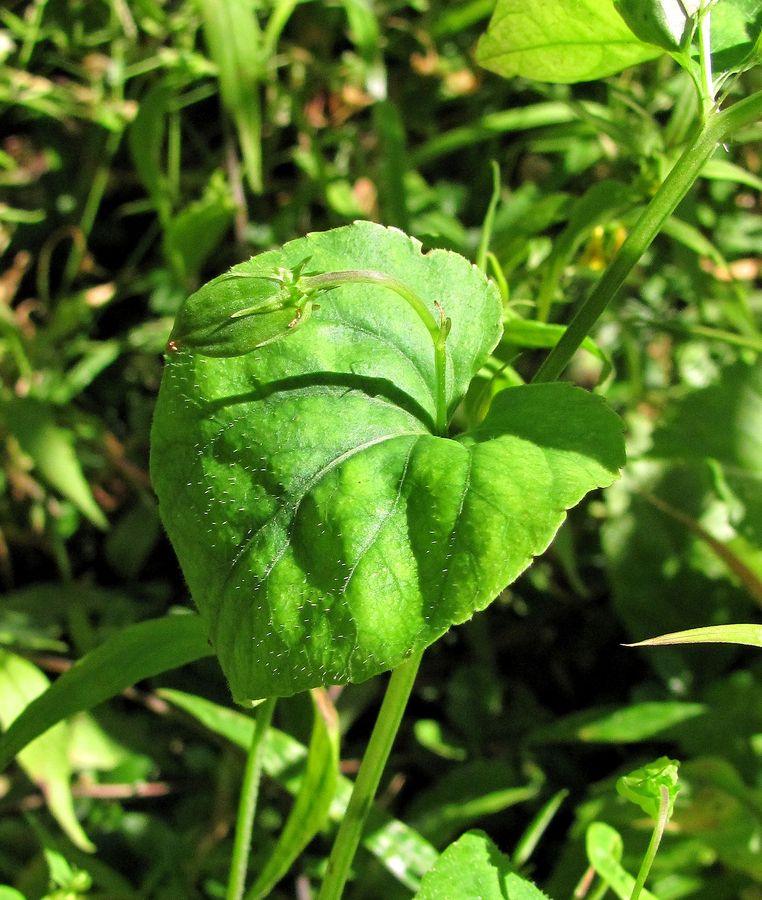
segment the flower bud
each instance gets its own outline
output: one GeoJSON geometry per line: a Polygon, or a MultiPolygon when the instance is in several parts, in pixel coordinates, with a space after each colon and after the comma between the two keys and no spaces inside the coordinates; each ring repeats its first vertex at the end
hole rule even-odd
{"type": "Polygon", "coordinates": [[[234,271],[212,281],[188,298],[178,313],[167,347],[170,352],[185,349],[207,356],[228,357],[244,355],[290,333],[307,319],[312,308],[311,299],[297,287],[291,271],[278,270],[270,274],[259,275],[234,271]]]}

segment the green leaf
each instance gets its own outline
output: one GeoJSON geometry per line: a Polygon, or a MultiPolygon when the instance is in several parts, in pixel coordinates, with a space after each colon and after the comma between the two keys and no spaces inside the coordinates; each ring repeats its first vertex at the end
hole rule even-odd
{"type": "MultiPolygon", "coordinates": [[[[630,461],[627,480],[606,493],[610,514],[601,531],[617,614],[634,642],[650,636],[713,624],[751,620],[754,605],[745,584],[752,585],[753,572],[746,563],[747,582],[740,581],[742,559],[736,554],[719,556],[720,547],[709,544],[707,527],[719,522],[726,533],[729,514],[744,528],[749,519],[734,499],[718,498],[717,489],[724,468],[704,462],[674,462],[630,461]],[[707,523],[701,536],[692,523],[707,523]]],[[[667,682],[691,668],[693,684],[704,685],[727,667],[734,651],[731,647],[719,648],[702,656],[702,666],[695,668],[696,652],[677,646],[646,654],[645,659],[667,682]]],[[[701,454],[702,446],[682,445],[682,452],[701,454]]],[[[727,417],[722,425],[717,424],[718,429],[728,427],[727,417]]],[[[707,405],[706,415],[715,412],[707,405]]],[[[737,477],[741,469],[728,474],[737,477]]],[[[732,420],[735,413],[724,411],[732,420]]],[[[679,400],[669,405],[679,408],[679,400]]],[[[663,419],[668,420],[669,406],[663,419]]]]}
{"type": "Polygon", "coordinates": [[[169,186],[165,174],[162,154],[166,130],[166,120],[172,93],[167,83],[159,82],[141,100],[138,113],[127,132],[128,143],[135,169],[154,205],[158,216],[164,226],[170,221],[172,204],[169,186]]]}
{"type": "Polygon", "coordinates": [[[684,722],[706,714],[708,708],[703,704],[678,701],[650,701],[610,710],[594,709],[564,717],[547,726],[541,727],[531,734],[533,742],[544,743],[578,741],[589,743],[619,744],[640,742],[650,740],[684,722]]]}
{"type": "Polygon", "coordinates": [[[697,840],[710,848],[727,869],[745,872],[758,883],[762,878],[762,859],[758,847],[762,793],[756,785],[747,784],[733,765],[723,758],[699,757],[684,764],[681,770],[681,779],[687,784],[686,801],[676,808],[673,821],[678,833],[697,840]]]}
{"type": "Polygon", "coordinates": [[[200,619],[194,615],[180,614],[142,622],[125,628],[78,661],[46,690],[31,702],[0,739],[0,771],[33,740],[70,715],[91,708],[112,697],[141,680],[181,666],[211,654],[200,619]]]}
{"type": "Polygon", "coordinates": [[[466,833],[444,851],[432,869],[424,878],[419,892],[415,895],[417,900],[462,900],[466,898],[479,898],[483,900],[547,900],[547,896],[534,885],[514,872],[508,857],[502,853],[484,832],[475,830],[466,833]]]}
{"type": "Polygon", "coordinates": [[[470,824],[478,821],[489,815],[497,814],[512,806],[536,798],[540,791],[542,782],[540,778],[519,777],[511,765],[504,763],[500,764],[495,761],[474,760],[462,764],[448,771],[429,788],[420,791],[408,808],[406,818],[414,828],[436,844],[445,843],[470,824]]]}
{"type": "Polygon", "coordinates": [[[229,185],[220,171],[213,174],[201,197],[180,210],[166,223],[164,233],[167,257],[172,260],[176,260],[183,278],[194,281],[211,254],[217,247],[232,223],[236,209],[229,185]]]}
{"type": "Polygon", "coordinates": [[[630,187],[614,179],[605,179],[593,184],[582,196],[575,200],[569,212],[568,221],[562,232],[553,242],[551,252],[545,264],[542,281],[537,296],[538,317],[543,323],[547,322],[550,310],[565,270],[582,243],[594,232],[595,228],[606,223],[629,207],[633,201],[633,195],[630,187]]]}
{"type": "Polygon", "coordinates": [[[570,83],[598,79],[659,55],[661,51],[637,39],[617,13],[612,0],[550,0],[541,4],[530,5],[522,0],[498,0],[489,28],[478,44],[476,56],[479,64],[505,77],[520,76],[540,81],[570,83]]]}
{"type": "Polygon", "coordinates": [[[262,190],[261,131],[260,88],[264,73],[263,36],[250,0],[196,0],[203,18],[205,39],[212,59],[217,66],[222,102],[236,126],[247,179],[252,190],[258,193],[262,190]]]}
{"type": "Polygon", "coordinates": [[[665,757],[660,758],[639,768],[628,774],[617,779],[616,788],[619,795],[636,804],[649,816],[654,819],[659,819],[663,793],[668,799],[668,818],[672,814],[675,798],[679,789],[678,774],[679,762],[665,757]]]}
{"type": "Polygon", "coordinates": [[[634,34],[646,43],[650,43],[669,51],[679,50],[691,36],[693,28],[693,20],[700,7],[700,0],[614,0],[615,7],[634,34]]]}
{"type": "MultiPolygon", "coordinates": [[[[586,850],[589,863],[617,896],[622,900],[630,900],[636,880],[623,868],[620,862],[623,848],[622,839],[616,830],[601,822],[592,822],[586,832],[586,850]]],[[[650,892],[643,887],[639,895],[640,900],[659,900],[650,892]]]]}
{"type": "Polygon", "coordinates": [[[731,625],[709,626],[675,632],[627,645],[632,647],[645,646],[655,646],[676,644],[721,643],[735,644],[762,647],[762,626],[755,624],[733,624],[731,625]]]}
{"type": "Polygon", "coordinates": [[[762,10],[758,0],[720,0],[711,12],[711,36],[713,68],[718,72],[730,72],[743,70],[759,63],[762,59],[762,10]]]}
{"type": "Polygon", "coordinates": [[[701,172],[701,177],[710,180],[727,181],[747,186],[757,191],[762,191],[762,178],[741,166],[733,163],[726,159],[715,157],[707,161],[701,172]]]}
{"type": "MultiPolygon", "coordinates": [[[[18,762],[29,777],[41,790],[52,815],[74,844],[78,847],[89,852],[96,850],[76,818],[70,784],[71,774],[68,749],[69,735],[67,725],[60,721],[57,725],[28,745],[18,756],[18,762]]],[[[49,682],[46,676],[32,663],[7,651],[0,650],[0,722],[7,733],[1,740],[7,742],[10,731],[26,714],[34,700],[48,689],[49,682]]]]}
{"type": "Polygon", "coordinates": [[[318,688],[312,692],[314,710],[313,727],[305,769],[300,788],[294,805],[272,853],[246,896],[247,900],[268,897],[272,889],[288,872],[293,862],[326,822],[338,782],[339,770],[339,732],[336,712],[326,694],[318,688]]]}
{"type": "MultiPolygon", "coordinates": [[[[508,320],[505,324],[504,333],[499,346],[495,352],[495,356],[500,359],[507,360],[506,349],[509,349],[511,356],[515,356],[515,348],[554,348],[567,330],[567,326],[559,324],[542,322],[518,317],[508,320]]],[[[588,335],[582,342],[580,346],[602,362],[601,379],[605,380],[611,372],[612,364],[608,355],[588,335]]]]}
{"type": "Polygon", "coordinates": [[[420,745],[436,755],[446,759],[464,761],[468,755],[465,748],[453,744],[446,739],[440,722],[432,719],[418,719],[414,725],[414,732],[416,739],[420,745]]]}
{"type": "MultiPolygon", "coordinates": [[[[396,878],[413,891],[419,887],[421,878],[434,864],[437,855],[433,846],[403,822],[395,819],[377,807],[372,808],[363,839],[364,847],[377,857],[396,878]]],[[[160,689],[158,694],[186,712],[215,734],[220,735],[245,751],[250,747],[254,726],[253,719],[239,712],[219,705],[200,697],[172,689],[160,689]]],[[[307,749],[293,738],[278,729],[270,728],[264,740],[263,751],[263,770],[293,795],[300,791],[305,776],[307,749]]],[[[340,822],[344,817],[353,785],[345,776],[339,776],[336,792],[329,810],[330,820],[340,822]]]]}
{"type": "MultiPolygon", "coordinates": [[[[482,425],[453,439],[434,435],[437,375],[431,333],[401,296],[375,284],[351,284],[320,293],[320,309],[287,337],[240,357],[217,359],[181,350],[168,356],[152,433],[152,475],[164,521],[236,700],[291,694],[313,686],[365,679],[393,667],[487,605],[548,546],[569,508],[593,488],[612,483],[624,458],[620,422],[600,399],[568,384],[522,386],[499,393],[482,425]]],[[[308,258],[312,272],[379,271],[404,283],[433,312],[439,303],[452,327],[446,342],[446,407],[453,411],[500,336],[500,299],[481,272],[453,252],[421,253],[420,245],[400,232],[369,223],[357,224],[300,239],[233,269],[235,276],[216,280],[205,292],[211,317],[218,306],[226,313],[278,266],[291,271],[308,258]]]]}
{"type": "Polygon", "coordinates": [[[718,382],[708,387],[692,391],[672,405],[662,424],[655,432],[651,457],[683,461],[701,461],[709,463],[720,490],[734,500],[731,511],[732,523],[744,537],[758,546],[762,544],[762,476],[759,469],[762,456],[762,366],[739,364],[724,369],[718,382]]]}
{"type": "Polygon", "coordinates": [[[106,528],[108,523],[100,508],[95,501],[76,454],[72,433],[57,425],[51,407],[33,398],[18,398],[0,405],[0,413],[23,449],[32,459],[42,478],[69,500],[97,527],[106,528]]]}
{"type": "Polygon", "coordinates": [[[86,893],[92,885],[92,879],[88,872],[74,867],[58,846],[54,836],[48,832],[34,817],[30,816],[28,820],[42,846],[43,854],[48,869],[51,886],[60,890],[47,896],[56,898],[68,895],[66,899],[76,897],[81,893],[86,893]]]}

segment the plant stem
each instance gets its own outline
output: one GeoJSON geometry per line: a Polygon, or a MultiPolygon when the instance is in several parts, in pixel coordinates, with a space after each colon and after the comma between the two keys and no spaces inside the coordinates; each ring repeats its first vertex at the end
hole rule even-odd
{"type": "Polygon", "coordinates": [[[252,828],[257,802],[262,762],[262,743],[271,722],[276,702],[275,698],[264,700],[258,708],[253,736],[247,757],[240,797],[233,851],[226,900],[240,900],[244,892],[250,851],[252,828]]]}
{"type": "Polygon", "coordinates": [[[380,271],[370,270],[349,270],[337,272],[332,272],[311,276],[304,276],[299,279],[299,287],[305,291],[328,289],[348,284],[375,284],[386,288],[396,293],[408,303],[418,316],[431,336],[434,348],[435,378],[436,430],[439,435],[446,435],[448,422],[447,415],[446,370],[446,348],[445,343],[448,329],[445,319],[439,322],[424,300],[401,281],[380,271]]]}
{"type": "Polygon", "coordinates": [[[713,78],[711,51],[711,27],[710,12],[709,8],[704,8],[707,4],[702,3],[702,7],[700,11],[698,29],[701,78],[702,82],[701,87],[702,111],[705,119],[710,115],[715,103],[715,94],[713,78]]]}
{"type": "Polygon", "coordinates": [[[630,900],[638,900],[654,860],[664,832],[665,827],[669,818],[669,805],[670,799],[668,789],[662,784],[660,789],[660,802],[658,818],[631,894],[630,900]]]}
{"type": "Polygon", "coordinates": [[[493,181],[493,187],[491,196],[484,219],[479,245],[476,256],[476,265],[483,272],[487,272],[487,258],[493,230],[496,211],[500,198],[501,185],[500,176],[500,168],[494,158],[491,162],[493,181]]]}
{"type": "Polygon", "coordinates": [[[737,130],[762,117],[762,92],[758,92],[720,113],[712,113],[688,146],[639,218],[612,262],[572,320],[563,336],[545,360],[533,378],[533,382],[545,382],[557,379],[607,306],[615,296],[630,272],[658,234],[665,222],[683,199],[720,143],[727,139],[737,130]]]}
{"type": "Polygon", "coordinates": [[[342,894],[382,774],[401,721],[422,658],[422,651],[411,657],[392,672],[378,717],[364,755],[347,809],[338,831],[328,863],[327,872],[317,900],[339,900],[342,894]]]}

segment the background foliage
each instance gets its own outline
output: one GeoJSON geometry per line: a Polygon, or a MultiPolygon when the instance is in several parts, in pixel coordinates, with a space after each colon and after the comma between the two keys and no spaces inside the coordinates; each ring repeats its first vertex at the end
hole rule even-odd
{"type": "MultiPolygon", "coordinates": [[[[499,372],[465,406],[461,418],[477,415],[486,392],[533,374],[551,333],[536,321],[563,322],[605,266],[683,143],[696,113],[692,87],[666,56],[604,81],[570,86],[497,78],[475,64],[474,49],[493,4],[345,0],[337,3],[12,0],[0,10],[0,374],[0,575],[4,593],[0,621],[0,721],[4,726],[70,662],[134,624],[190,603],[171,549],[162,534],[147,473],[148,436],[167,338],[178,305],[193,288],[236,262],[311,231],[368,219],[403,228],[425,244],[477,257],[493,186],[492,158],[501,170],[490,248],[507,319],[499,372]]],[[[408,896],[439,850],[472,825],[480,827],[552,896],[570,896],[608,836],[587,826],[605,821],[623,836],[622,866],[633,872],[650,835],[650,821],[614,791],[616,777],[663,753],[681,759],[681,791],[649,885],[658,897],[762,897],[762,701],[755,651],[725,647],[626,650],[620,643],[693,626],[753,620],[762,597],[762,381],[759,374],[761,128],[754,126],[710,163],[572,369],[572,379],[605,395],[627,423],[630,461],[622,482],[575,511],[546,555],[483,614],[448,635],[428,652],[379,804],[409,830],[378,814],[378,839],[361,858],[353,897],[408,896]]],[[[216,662],[205,659],[139,686],[48,733],[0,782],[0,879],[28,896],[222,897],[244,746],[252,723],[232,706],[216,662]]],[[[280,703],[268,759],[253,867],[262,868],[288,811],[310,735],[311,699],[302,696],[280,703]]],[[[351,777],[384,685],[376,679],[333,693],[343,736],[342,769],[351,777]]],[[[273,896],[290,896],[316,879],[330,842],[327,832],[305,850],[273,896]]],[[[734,87],[739,96],[762,86],[754,69],[734,87]]]]}

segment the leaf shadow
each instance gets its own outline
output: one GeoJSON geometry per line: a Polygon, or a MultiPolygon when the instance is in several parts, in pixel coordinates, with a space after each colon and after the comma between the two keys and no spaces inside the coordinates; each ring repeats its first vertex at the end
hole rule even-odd
{"type": "Polygon", "coordinates": [[[344,387],[347,393],[354,391],[364,394],[371,398],[380,398],[402,409],[422,424],[428,430],[434,434],[435,425],[432,415],[407,393],[386,379],[376,378],[348,373],[322,371],[264,382],[252,379],[254,385],[251,390],[208,401],[205,405],[208,411],[212,413],[229,406],[263,400],[276,394],[322,387],[344,387]]]}

